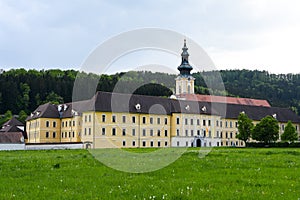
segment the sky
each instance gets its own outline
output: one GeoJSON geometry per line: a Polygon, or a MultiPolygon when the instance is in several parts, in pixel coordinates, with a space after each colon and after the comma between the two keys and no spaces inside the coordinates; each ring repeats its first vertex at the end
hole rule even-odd
{"type": "MultiPolygon", "coordinates": [[[[0,69],[8,70],[12,68],[43,69],[57,68],[64,69],[80,69],[81,64],[96,47],[110,38],[124,32],[145,27],[153,27],[172,30],[187,36],[200,45],[213,61],[217,69],[233,69],[266,70],[272,73],[300,73],[299,47],[300,43],[300,1],[296,0],[190,0],[183,1],[177,0],[142,0],[136,1],[120,0],[0,0],[0,69]]],[[[175,69],[178,65],[178,58],[171,56],[158,56],[146,53],[138,56],[140,59],[137,64],[137,55],[128,55],[128,58],[115,63],[119,65],[118,71],[123,71],[134,65],[144,65],[142,57],[147,57],[147,62],[151,61],[152,55],[156,64],[161,64],[159,60],[164,59],[175,65],[175,69]]]]}

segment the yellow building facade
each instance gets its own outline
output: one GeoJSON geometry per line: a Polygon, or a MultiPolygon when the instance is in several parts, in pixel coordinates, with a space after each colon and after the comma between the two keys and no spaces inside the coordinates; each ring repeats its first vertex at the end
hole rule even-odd
{"type": "Polygon", "coordinates": [[[190,73],[193,68],[189,63],[188,59],[189,55],[185,40],[182,50],[182,61],[178,69],[180,73],[176,79],[175,93],[172,98],[164,98],[149,96],[126,94],[111,93],[98,91],[90,100],[69,103],[58,105],[53,105],[49,103],[41,105],[27,118],[26,129],[28,136],[28,143],[65,143],[80,142],[84,143],[86,148],[135,148],[158,147],[183,147],[202,146],[206,147],[219,146],[236,146],[240,147],[245,146],[244,142],[237,139],[236,137],[238,133],[237,122],[238,117],[241,112],[245,113],[256,123],[260,121],[263,117],[272,116],[278,120],[280,129],[281,136],[288,121],[291,120],[299,134],[300,119],[295,113],[288,109],[271,107],[266,100],[262,100],[230,97],[230,103],[225,102],[227,97],[209,96],[213,98],[208,98],[194,93],[194,78],[190,73]]]}

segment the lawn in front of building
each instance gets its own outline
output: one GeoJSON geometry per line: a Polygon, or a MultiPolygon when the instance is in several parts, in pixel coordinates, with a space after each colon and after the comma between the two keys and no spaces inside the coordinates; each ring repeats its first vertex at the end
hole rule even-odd
{"type": "MultiPolygon", "coordinates": [[[[128,173],[115,170],[106,166],[97,160],[86,150],[56,150],[34,151],[20,151],[0,152],[0,199],[296,199],[300,198],[300,149],[292,148],[267,148],[263,149],[253,148],[213,148],[211,152],[203,158],[199,158],[199,148],[188,148],[186,152],[177,160],[168,166],[154,172],[142,173],[128,173]]],[[[134,152],[146,153],[153,152],[153,149],[135,149],[134,152]]]]}

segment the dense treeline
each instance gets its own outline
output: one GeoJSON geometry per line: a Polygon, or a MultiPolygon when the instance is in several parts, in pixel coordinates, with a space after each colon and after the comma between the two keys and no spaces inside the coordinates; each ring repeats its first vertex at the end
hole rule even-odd
{"type": "MultiPolygon", "coordinates": [[[[192,75],[196,78],[195,85],[195,92],[202,94],[228,95],[233,96],[266,99],[274,106],[291,107],[296,111],[300,111],[300,74],[281,74],[279,75],[271,74],[265,71],[235,70],[223,70],[221,71],[196,73],[192,75]],[[208,89],[206,85],[207,81],[217,81],[218,74],[222,76],[226,91],[221,88],[208,89]]],[[[0,113],[4,114],[9,109],[13,114],[17,114],[21,111],[28,114],[35,109],[39,105],[45,102],[61,103],[66,102],[71,102],[74,82],[78,74],[79,77],[78,71],[72,70],[67,70],[63,71],[58,69],[50,70],[35,70],[14,69],[7,71],[2,71],[0,75],[0,113]]],[[[87,80],[92,79],[98,83],[95,89],[110,92],[112,91],[160,96],[170,96],[174,90],[176,75],[160,73],[142,72],[129,72],[127,73],[119,73],[112,75],[104,75],[100,76],[93,74],[80,73],[80,77],[87,80]]],[[[85,90],[83,85],[82,90],[85,90]]]]}

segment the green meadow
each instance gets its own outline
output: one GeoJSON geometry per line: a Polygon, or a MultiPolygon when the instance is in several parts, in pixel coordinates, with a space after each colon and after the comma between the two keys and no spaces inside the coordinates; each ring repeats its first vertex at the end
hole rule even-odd
{"type": "MultiPolygon", "coordinates": [[[[110,168],[98,161],[86,150],[55,150],[33,151],[18,151],[0,152],[0,199],[175,199],[276,199],[300,199],[300,149],[284,148],[267,148],[263,149],[249,148],[214,148],[205,158],[199,158],[198,153],[199,148],[189,148],[180,158],[168,166],[153,172],[143,173],[130,173],[118,171],[110,168]]],[[[134,152],[146,153],[153,150],[138,149],[134,152]]]]}

